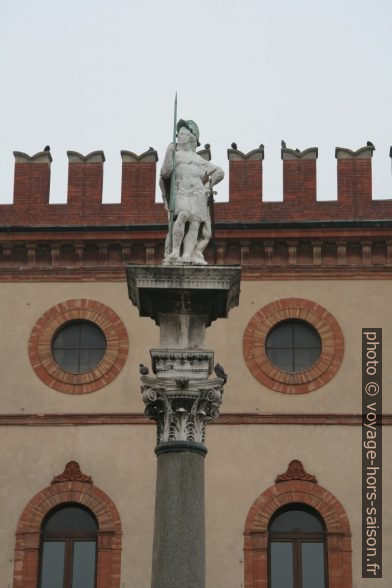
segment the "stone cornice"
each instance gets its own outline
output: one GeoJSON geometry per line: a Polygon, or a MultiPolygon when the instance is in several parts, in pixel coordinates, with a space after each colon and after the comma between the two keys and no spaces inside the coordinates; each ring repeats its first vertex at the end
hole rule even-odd
{"type": "Polygon", "coordinates": [[[230,309],[238,305],[239,299],[241,271],[239,267],[216,265],[194,266],[165,266],[137,265],[129,264],[126,269],[129,296],[133,304],[138,307],[140,316],[150,316],[157,324],[161,324],[161,316],[165,313],[171,314],[180,311],[205,316],[207,327],[218,318],[226,317],[230,309]]]}

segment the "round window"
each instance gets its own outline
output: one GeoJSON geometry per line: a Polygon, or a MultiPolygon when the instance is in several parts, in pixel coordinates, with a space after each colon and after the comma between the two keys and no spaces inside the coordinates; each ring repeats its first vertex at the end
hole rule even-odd
{"type": "Polygon", "coordinates": [[[115,379],[123,367],[128,355],[128,337],[126,329],[119,316],[110,308],[98,301],[86,299],[71,299],[59,303],[47,310],[37,321],[32,330],[29,342],[29,358],[36,375],[47,385],[54,389],[67,394],[85,394],[101,389],[115,379]]]}
{"type": "Polygon", "coordinates": [[[57,364],[65,371],[74,374],[79,374],[87,372],[95,368],[105,355],[107,344],[106,338],[103,332],[98,326],[91,322],[87,321],[75,321],[67,323],[58,330],[53,339],[51,347],[53,357],[57,364]]]}
{"type": "Polygon", "coordinates": [[[265,345],[266,355],[273,364],[281,370],[290,373],[296,373],[305,371],[311,368],[317,361],[321,354],[321,339],[317,331],[310,324],[305,321],[297,320],[289,320],[278,323],[270,330],[267,336],[265,345]]]}
{"type": "Polygon", "coordinates": [[[297,298],[287,298],[274,301],[261,308],[251,318],[244,332],[243,345],[244,357],[249,370],[258,381],[269,388],[281,393],[298,394],[312,392],[327,384],[336,373],[342,362],[344,350],[344,341],[342,332],[335,318],[324,308],[314,301],[297,298]]]}

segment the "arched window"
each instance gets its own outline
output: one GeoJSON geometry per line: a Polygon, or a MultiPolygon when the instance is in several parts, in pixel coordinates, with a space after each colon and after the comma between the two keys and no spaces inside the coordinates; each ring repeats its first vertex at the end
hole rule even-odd
{"type": "Polygon", "coordinates": [[[307,506],[299,504],[290,504],[278,510],[271,519],[269,525],[269,588],[327,588],[326,571],[325,526],[317,511],[307,506]]]}
{"type": "Polygon", "coordinates": [[[96,560],[98,525],[94,515],[87,509],[77,504],[67,504],[49,512],[42,525],[41,542],[40,580],[39,588],[96,588],[96,560]]]}
{"type": "Polygon", "coordinates": [[[17,526],[14,562],[14,577],[13,588],[67,588],[72,585],[72,588],[120,588],[121,580],[121,522],[118,510],[109,497],[99,488],[94,485],[91,477],[81,472],[79,464],[73,460],[66,464],[63,473],[53,477],[50,485],[39,492],[29,501],[22,513],[17,526]]]}
{"type": "Polygon", "coordinates": [[[275,483],[256,498],[248,513],[244,531],[244,588],[352,588],[351,543],[351,534],[349,520],[341,503],[327,490],[319,485],[315,476],[306,472],[300,460],[292,460],[286,472],[277,476],[275,483]]]}

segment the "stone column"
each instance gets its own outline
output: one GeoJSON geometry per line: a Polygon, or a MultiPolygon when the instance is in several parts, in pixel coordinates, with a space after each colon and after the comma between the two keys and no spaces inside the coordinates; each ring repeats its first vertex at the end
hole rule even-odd
{"type": "Polygon", "coordinates": [[[152,588],[205,588],[204,458],[207,452],[205,444],[205,428],[208,421],[218,417],[226,377],[211,377],[214,363],[214,351],[203,349],[205,330],[214,319],[227,317],[229,310],[238,304],[240,275],[240,268],[216,266],[171,266],[167,267],[128,266],[127,273],[130,300],[138,307],[140,316],[150,316],[160,327],[160,347],[150,350],[153,374],[142,375],[142,392],[146,415],[157,423],[157,474],[152,572],[152,588]]]}

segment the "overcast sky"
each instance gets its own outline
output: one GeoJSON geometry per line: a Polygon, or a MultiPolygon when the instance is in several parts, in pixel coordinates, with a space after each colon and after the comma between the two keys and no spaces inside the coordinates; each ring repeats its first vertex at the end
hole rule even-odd
{"type": "MultiPolygon", "coordinates": [[[[50,145],[53,158],[51,192],[51,202],[65,202],[67,182],[67,149],[87,154],[100,148],[105,151],[104,201],[118,201],[120,197],[121,165],[120,150],[127,149],[139,154],[152,146],[157,149],[161,161],[172,135],[173,100],[176,89],[179,97],[179,117],[195,119],[200,128],[202,144],[209,142],[212,147],[213,162],[228,170],[226,150],[234,140],[244,153],[265,144],[264,177],[265,200],[282,198],[280,140],[284,139],[289,147],[303,149],[318,145],[318,198],[336,199],[336,161],[333,153],[336,146],[358,149],[371,139],[376,147],[373,163],[373,198],[392,197],[391,161],[388,150],[392,142],[391,121],[392,99],[391,57],[392,53],[392,0],[274,0],[180,0],[74,0],[60,1],[0,0],[0,70],[2,86],[0,116],[0,202],[11,202],[14,160],[12,150],[19,150],[31,155],[50,145]]],[[[228,199],[226,178],[219,189],[219,199],[228,199]]]]}

